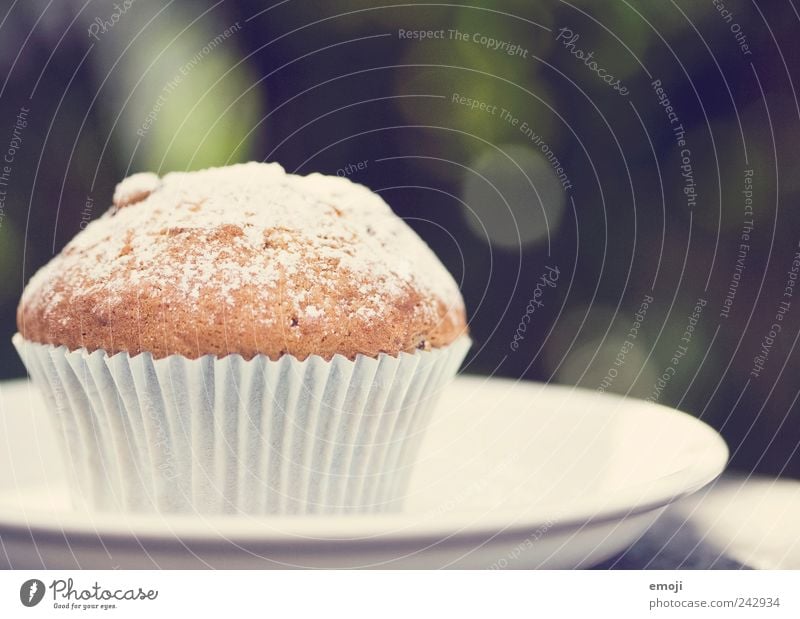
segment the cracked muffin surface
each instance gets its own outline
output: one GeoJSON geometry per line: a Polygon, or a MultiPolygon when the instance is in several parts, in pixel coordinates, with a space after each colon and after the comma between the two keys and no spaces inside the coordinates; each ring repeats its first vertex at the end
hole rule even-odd
{"type": "Polygon", "coordinates": [[[75,349],[104,350],[109,354],[150,352],[156,359],[175,354],[190,358],[238,354],[247,359],[262,353],[274,360],[287,353],[299,358],[391,354],[443,347],[467,332],[464,304],[457,284],[427,245],[372,191],[347,179],[316,174],[301,176],[286,173],[278,163],[250,163],[163,176],[140,172],[118,184],[111,208],[77,235],[63,250],[29,280],[17,311],[18,328],[25,340],[75,349]]]}

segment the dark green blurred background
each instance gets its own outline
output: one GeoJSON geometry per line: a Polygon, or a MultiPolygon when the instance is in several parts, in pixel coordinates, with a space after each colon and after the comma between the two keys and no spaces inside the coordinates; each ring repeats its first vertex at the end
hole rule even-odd
{"type": "Polygon", "coordinates": [[[89,1],[3,0],[0,14],[0,157],[0,225],[0,379],[25,375],[11,344],[17,300],[27,279],[89,221],[107,209],[116,182],[133,171],[193,169],[252,159],[278,161],[291,171],[338,173],[375,189],[429,242],[461,283],[476,343],[464,371],[572,384],[656,400],[692,412],[723,432],[737,469],[800,476],[800,417],[797,349],[800,301],[784,294],[800,239],[800,174],[795,156],[800,117],[797,94],[800,18],[790,2],[686,0],[436,3],[253,1],[89,1]],[[634,340],[630,332],[643,299],[653,297],[634,340]],[[790,301],[775,337],[767,341],[781,301],[790,301]],[[653,84],[658,79],[674,111],[672,121],[653,84]],[[548,266],[559,270],[558,280],[536,288],[548,266]],[[699,299],[703,310],[690,320],[699,299]]]}

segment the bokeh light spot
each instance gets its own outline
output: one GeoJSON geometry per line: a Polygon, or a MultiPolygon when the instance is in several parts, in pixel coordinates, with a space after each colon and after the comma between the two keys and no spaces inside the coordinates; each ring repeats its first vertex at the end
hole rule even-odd
{"type": "Polygon", "coordinates": [[[483,153],[465,173],[462,189],[462,195],[467,207],[464,211],[465,219],[475,234],[495,244],[507,249],[545,244],[548,238],[558,227],[562,219],[565,206],[565,192],[549,161],[541,154],[529,147],[520,145],[507,145],[483,153]]]}

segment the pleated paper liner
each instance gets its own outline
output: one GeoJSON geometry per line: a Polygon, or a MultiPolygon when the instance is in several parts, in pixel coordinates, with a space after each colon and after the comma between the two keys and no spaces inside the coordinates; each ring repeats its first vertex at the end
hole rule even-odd
{"type": "Polygon", "coordinates": [[[76,499],[98,510],[270,514],[330,513],[395,511],[400,509],[421,441],[443,386],[453,377],[472,343],[466,335],[442,349],[348,359],[336,355],[330,362],[314,355],[301,362],[287,354],[275,362],[262,355],[247,361],[238,355],[192,359],[176,356],[155,360],[149,353],[108,355],[103,351],[90,352],[28,342],[18,333],[12,339],[34,382],[45,395],[64,455],[67,474],[76,499]]]}

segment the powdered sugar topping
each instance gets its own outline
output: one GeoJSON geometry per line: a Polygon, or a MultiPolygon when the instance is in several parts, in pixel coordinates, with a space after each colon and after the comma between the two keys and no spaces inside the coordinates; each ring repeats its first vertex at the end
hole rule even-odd
{"type": "Polygon", "coordinates": [[[61,300],[49,285],[54,276],[70,282],[71,295],[101,295],[110,308],[123,301],[122,293],[141,286],[156,289],[167,301],[188,304],[210,295],[233,307],[235,293],[245,285],[256,286],[262,295],[282,295],[303,318],[316,321],[326,315],[325,303],[308,302],[309,289],[292,285],[297,276],[333,293],[345,274],[359,294],[357,315],[363,320],[381,320],[384,305],[402,297],[410,286],[429,299],[424,311],[437,312],[437,303],[443,303],[451,311],[461,311],[463,303],[456,283],[425,243],[375,193],[346,179],[313,174],[305,177],[287,174],[279,164],[254,162],[221,168],[167,174],[162,178],[150,173],[133,175],[119,184],[114,196],[114,207],[76,236],[56,258],[33,277],[25,294],[52,308],[61,300]]]}

